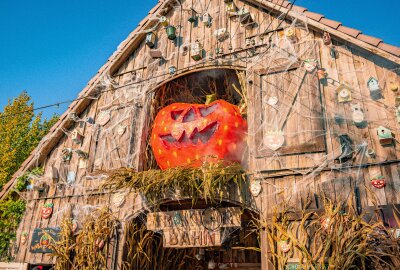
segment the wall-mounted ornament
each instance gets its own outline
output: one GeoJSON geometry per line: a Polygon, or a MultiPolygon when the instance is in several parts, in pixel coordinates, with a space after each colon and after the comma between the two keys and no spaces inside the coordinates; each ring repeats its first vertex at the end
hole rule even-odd
{"type": "Polygon", "coordinates": [[[375,177],[371,179],[371,183],[375,188],[380,189],[386,186],[386,181],[384,176],[382,175],[379,175],[375,176],[375,177]]]}
{"type": "Polygon", "coordinates": [[[327,74],[324,68],[318,68],[317,71],[317,75],[319,80],[321,81],[326,80],[327,74]]]}
{"type": "Polygon", "coordinates": [[[156,40],[156,36],[155,32],[151,31],[146,34],[146,38],[145,42],[146,44],[149,48],[153,48],[155,45],[156,40]]]}
{"type": "Polygon", "coordinates": [[[71,231],[73,234],[77,231],[78,227],[78,221],[77,219],[73,219],[71,222],[72,228],[71,226],[71,231]]]}
{"type": "Polygon", "coordinates": [[[170,75],[174,75],[175,74],[177,69],[176,70],[176,66],[172,65],[168,67],[168,71],[170,75]]]}
{"type": "Polygon", "coordinates": [[[83,135],[79,130],[75,129],[71,134],[71,138],[73,142],[77,144],[81,144],[83,141],[84,137],[83,135]]]}
{"type": "Polygon", "coordinates": [[[30,248],[30,252],[33,253],[53,253],[54,251],[51,247],[60,240],[60,235],[61,229],[59,228],[35,228],[32,234],[32,239],[30,248]]]}
{"type": "Polygon", "coordinates": [[[202,59],[203,57],[203,48],[199,40],[197,40],[192,44],[191,49],[191,56],[193,60],[198,61],[202,59]]]}
{"type": "Polygon", "coordinates": [[[119,124],[116,128],[115,133],[116,131],[116,135],[121,136],[124,134],[127,128],[127,126],[125,125],[119,124]]]}
{"type": "Polygon", "coordinates": [[[388,85],[388,87],[391,91],[396,92],[397,92],[399,87],[397,83],[392,81],[390,81],[388,85]]]}
{"type": "Polygon", "coordinates": [[[325,45],[330,45],[332,42],[330,34],[328,32],[324,32],[323,35],[323,41],[325,45]]]}
{"type": "Polygon", "coordinates": [[[226,6],[226,10],[228,13],[228,15],[232,16],[236,15],[237,9],[237,7],[233,1],[229,1],[231,2],[225,2],[226,6]]]}
{"type": "Polygon", "coordinates": [[[67,183],[70,185],[74,183],[76,179],[76,173],[73,171],[69,171],[67,175],[67,183]]]}
{"type": "Polygon", "coordinates": [[[284,29],[284,34],[287,39],[291,41],[295,41],[296,39],[296,31],[294,27],[288,27],[284,29]]]}
{"type": "Polygon", "coordinates": [[[53,205],[54,207],[53,203],[47,203],[45,204],[44,204],[41,210],[41,215],[42,219],[49,219],[51,216],[53,212],[53,205]]]}
{"type": "Polygon", "coordinates": [[[348,86],[344,84],[341,84],[336,90],[338,101],[340,103],[348,102],[352,100],[352,94],[351,96],[352,89],[348,86]]]}
{"type": "Polygon", "coordinates": [[[23,246],[27,241],[28,237],[28,233],[25,231],[21,233],[20,242],[23,246]]]}
{"type": "Polygon", "coordinates": [[[321,218],[320,222],[321,224],[322,229],[327,232],[330,233],[332,230],[331,222],[331,218],[329,217],[325,217],[327,218],[321,218]]]}
{"type": "Polygon", "coordinates": [[[78,158],[84,159],[88,159],[89,155],[88,153],[83,151],[83,150],[78,149],[73,151],[80,157],[78,158]]]}
{"type": "Polygon", "coordinates": [[[304,67],[308,73],[312,73],[316,68],[318,64],[318,61],[315,59],[307,59],[303,61],[304,63],[304,67]]]}
{"type": "Polygon", "coordinates": [[[70,148],[64,148],[62,151],[62,157],[64,162],[70,161],[72,158],[72,149],[70,148]]]}
{"type": "Polygon", "coordinates": [[[190,16],[188,20],[190,23],[195,23],[197,21],[198,15],[197,17],[197,12],[192,8],[188,11],[190,12],[190,16]]]}
{"type": "Polygon", "coordinates": [[[78,165],[78,169],[86,169],[87,167],[88,160],[86,159],[79,159],[78,165]]]}
{"type": "Polygon", "coordinates": [[[109,110],[104,110],[106,111],[101,111],[97,117],[97,122],[96,120],[97,124],[98,124],[102,126],[106,125],[110,120],[111,118],[111,114],[109,110]]]}
{"type": "Polygon", "coordinates": [[[391,130],[385,127],[381,126],[380,125],[377,129],[377,133],[379,140],[380,144],[383,145],[392,145],[394,141],[394,135],[391,130]]]}
{"type": "Polygon", "coordinates": [[[208,13],[204,13],[202,16],[202,20],[203,24],[207,27],[211,27],[212,23],[212,18],[210,14],[208,13]]]}
{"type": "Polygon", "coordinates": [[[242,26],[246,27],[250,27],[254,25],[254,20],[252,15],[247,8],[243,7],[236,13],[239,15],[239,19],[242,26]]]}
{"type": "Polygon", "coordinates": [[[371,98],[375,100],[380,99],[382,97],[381,94],[381,90],[379,86],[379,83],[377,79],[371,76],[367,82],[368,90],[369,88],[371,98]]]}
{"type": "Polygon", "coordinates": [[[341,114],[335,113],[334,116],[334,120],[336,124],[340,125],[344,123],[344,118],[341,114]]]}
{"type": "Polygon", "coordinates": [[[290,251],[290,243],[288,239],[284,240],[280,240],[278,243],[278,245],[280,249],[283,253],[286,253],[290,251]]]}
{"type": "Polygon", "coordinates": [[[151,58],[156,59],[163,58],[163,56],[161,50],[157,49],[153,49],[149,51],[149,54],[151,58]]]}
{"type": "Polygon", "coordinates": [[[166,27],[169,26],[169,21],[165,16],[161,16],[159,20],[159,22],[160,22],[162,26],[166,27]]]}
{"type": "Polygon", "coordinates": [[[111,200],[112,204],[116,207],[119,207],[123,205],[124,204],[127,193],[125,192],[117,192],[119,193],[114,193],[111,198],[111,200]]]}
{"type": "Polygon", "coordinates": [[[339,140],[341,147],[341,154],[334,160],[339,161],[340,164],[349,160],[353,157],[353,152],[352,141],[348,135],[346,134],[341,134],[343,135],[339,135],[339,140]]]}
{"type": "Polygon", "coordinates": [[[222,42],[229,37],[229,33],[228,33],[226,28],[221,28],[219,29],[218,29],[214,31],[214,36],[219,40],[217,41],[222,42]]]}
{"type": "Polygon", "coordinates": [[[91,117],[86,117],[85,122],[89,124],[94,124],[94,119],[91,117]]]}
{"type": "Polygon", "coordinates": [[[282,131],[270,131],[266,133],[264,137],[264,145],[268,148],[273,151],[275,151],[282,147],[285,141],[284,132],[282,131]]]}
{"type": "Polygon", "coordinates": [[[364,114],[361,109],[361,105],[358,103],[354,104],[350,104],[351,106],[352,114],[352,118],[355,125],[360,128],[365,127],[366,122],[365,119],[364,114]]]}
{"type": "Polygon", "coordinates": [[[369,148],[370,149],[367,149],[365,153],[366,157],[371,158],[375,158],[376,156],[375,151],[373,149],[369,148]]]}
{"type": "Polygon", "coordinates": [[[175,40],[176,38],[176,28],[174,26],[170,25],[169,24],[166,28],[166,30],[167,36],[169,40],[175,40]]]}
{"type": "Polygon", "coordinates": [[[250,181],[250,190],[251,194],[255,197],[257,197],[260,193],[262,191],[261,180],[257,179],[254,179],[250,181]]]}

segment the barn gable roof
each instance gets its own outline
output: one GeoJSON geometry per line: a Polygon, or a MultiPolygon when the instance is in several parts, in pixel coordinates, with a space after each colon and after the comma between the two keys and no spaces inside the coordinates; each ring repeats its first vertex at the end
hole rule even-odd
{"type": "MultiPolygon", "coordinates": [[[[167,13],[172,5],[177,0],[160,0],[143,20],[139,23],[137,28],[119,45],[117,50],[99,70],[80,93],[75,101],[71,103],[66,112],[62,114],[58,122],[52,127],[48,133],[21,166],[10,181],[6,184],[0,192],[0,199],[6,196],[13,186],[16,178],[24,172],[37,164],[41,164],[47,155],[64,135],[63,130],[68,129],[75,123],[68,117],[71,112],[79,114],[83,112],[92,101],[89,97],[95,94],[97,90],[97,86],[104,75],[109,74],[114,74],[117,69],[125,62],[146,36],[143,31],[152,27],[157,23],[150,18],[156,14],[163,15],[167,13]]],[[[245,2],[251,3],[272,11],[276,13],[286,13],[287,11],[288,16],[302,21],[306,18],[308,25],[318,30],[328,32],[338,38],[348,42],[389,60],[395,63],[400,63],[400,48],[383,42],[381,39],[363,34],[358,30],[344,26],[339,22],[325,18],[324,15],[308,11],[305,7],[293,5],[288,1],[282,0],[242,0],[245,2]]]]}

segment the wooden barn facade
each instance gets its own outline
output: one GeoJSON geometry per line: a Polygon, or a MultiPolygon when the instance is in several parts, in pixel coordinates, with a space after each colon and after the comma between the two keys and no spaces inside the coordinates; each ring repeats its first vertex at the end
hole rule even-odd
{"type": "MultiPolygon", "coordinates": [[[[162,225],[150,222],[153,213],[151,205],[133,189],[113,190],[99,188],[107,173],[123,167],[139,172],[157,168],[148,142],[154,119],[161,107],[175,102],[200,103],[206,95],[213,94],[245,109],[248,127],[247,136],[247,149],[243,155],[242,164],[250,184],[244,191],[234,187],[226,190],[219,208],[229,213],[233,227],[243,227],[236,241],[259,248],[259,252],[224,247],[220,236],[198,235],[196,229],[189,229],[196,240],[179,239],[175,247],[172,238],[163,247],[171,249],[185,248],[207,258],[208,269],[280,269],[267,261],[271,247],[266,238],[266,231],[261,231],[259,238],[245,239],[246,229],[255,215],[259,218],[271,216],[275,206],[289,205],[299,210],[306,209],[316,211],[323,209],[321,193],[333,201],[353,201],[359,213],[389,208],[400,203],[400,147],[399,143],[400,107],[400,49],[299,6],[280,0],[165,0],[159,2],[95,75],[15,175],[14,179],[0,193],[3,198],[13,187],[15,178],[36,167],[44,167],[44,175],[36,177],[37,188],[26,192],[27,209],[19,228],[12,252],[16,263],[29,264],[29,269],[42,264],[48,270],[55,261],[44,249],[32,247],[43,243],[43,235],[56,235],[68,208],[78,223],[97,209],[106,206],[116,222],[109,237],[100,245],[105,257],[104,269],[121,269],[131,255],[127,250],[130,232],[124,224],[145,217],[148,231],[161,231],[162,225]],[[247,206],[244,212],[237,213],[238,206],[243,204],[244,199],[247,206]],[[220,247],[208,248],[213,241],[219,242],[220,247]]],[[[207,210],[212,217],[214,208],[204,201],[194,207],[175,194],[168,197],[157,211],[162,216],[174,211],[184,215],[187,210],[194,216],[204,216],[207,210]]],[[[296,253],[290,257],[295,262],[296,253]]]]}

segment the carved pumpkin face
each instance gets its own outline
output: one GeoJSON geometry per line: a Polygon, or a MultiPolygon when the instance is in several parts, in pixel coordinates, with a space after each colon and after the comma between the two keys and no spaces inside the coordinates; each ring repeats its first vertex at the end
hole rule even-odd
{"type": "Polygon", "coordinates": [[[380,189],[384,187],[386,186],[384,185],[386,185],[384,176],[380,175],[375,177],[371,180],[371,183],[375,188],[380,189]]]}
{"type": "Polygon", "coordinates": [[[43,235],[40,240],[40,246],[45,247],[46,247],[50,244],[50,240],[48,236],[44,235],[43,235]]]}
{"type": "Polygon", "coordinates": [[[48,219],[52,215],[53,209],[53,205],[52,203],[48,203],[44,205],[42,209],[41,214],[43,219],[48,219]]]}
{"type": "Polygon", "coordinates": [[[198,104],[174,103],[160,110],[155,119],[151,136],[151,146],[158,164],[161,169],[165,169],[180,166],[186,166],[197,167],[201,165],[205,158],[209,161],[221,159],[228,161],[239,162],[244,151],[247,128],[247,122],[240,114],[238,107],[223,100],[217,100],[208,105],[198,104]]]}

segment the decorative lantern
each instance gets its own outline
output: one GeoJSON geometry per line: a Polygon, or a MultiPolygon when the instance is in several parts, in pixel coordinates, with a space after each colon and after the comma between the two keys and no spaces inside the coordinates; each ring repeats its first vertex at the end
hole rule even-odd
{"type": "Polygon", "coordinates": [[[193,23],[197,21],[197,13],[194,9],[190,9],[190,11],[189,11],[191,15],[188,20],[190,23],[193,23]]]}
{"type": "Polygon", "coordinates": [[[268,148],[273,151],[275,151],[282,147],[285,141],[284,133],[285,132],[276,130],[276,131],[268,131],[264,137],[264,145],[268,148]]]}
{"type": "Polygon", "coordinates": [[[385,127],[381,126],[380,125],[377,129],[377,133],[379,140],[380,144],[383,145],[392,145],[394,140],[394,135],[391,130],[385,127]]]}
{"type": "Polygon", "coordinates": [[[348,102],[352,100],[351,92],[351,88],[346,85],[342,84],[336,89],[337,96],[338,98],[338,102],[341,103],[348,102]]]}
{"type": "Polygon", "coordinates": [[[42,219],[49,219],[52,214],[53,210],[53,205],[54,207],[53,203],[47,203],[43,205],[41,212],[42,219]]]}
{"type": "Polygon", "coordinates": [[[305,68],[307,72],[312,73],[315,69],[317,67],[318,61],[315,59],[308,59],[304,60],[304,68],[305,68]]]}
{"type": "Polygon", "coordinates": [[[70,148],[64,148],[62,151],[63,157],[63,161],[66,162],[71,160],[72,156],[72,149],[70,148]]]}
{"type": "Polygon", "coordinates": [[[203,24],[207,27],[210,27],[212,23],[212,18],[209,13],[204,13],[202,16],[202,20],[203,24]]]}
{"type": "Polygon", "coordinates": [[[198,61],[202,59],[203,57],[203,48],[201,44],[197,39],[193,45],[192,43],[191,52],[191,56],[193,60],[198,61]]]}
{"type": "Polygon", "coordinates": [[[161,16],[159,20],[159,22],[163,25],[161,26],[168,27],[169,25],[169,21],[165,16],[161,16]]]}
{"type": "Polygon", "coordinates": [[[155,45],[156,38],[156,34],[154,32],[150,32],[146,34],[146,41],[145,41],[147,46],[151,48],[153,48],[155,45]]]}
{"type": "Polygon", "coordinates": [[[24,231],[24,232],[21,233],[21,238],[20,236],[21,243],[22,245],[26,243],[28,237],[28,233],[24,231]]]}
{"type": "Polygon", "coordinates": [[[172,65],[170,66],[169,67],[169,73],[170,75],[174,75],[176,72],[176,66],[172,65]]]}
{"type": "Polygon", "coordinates": [[[372,77],[370,77],[367,83],[367,85],[369,89],[371,98],[375,99],[379,99],[381,96],[381,90],[379,86],[378,80],[376,78],[372,77]]]}
{"type": "Polygon", "coordinates": [[[392,81],[388,83],[390,84],[388,85],[390,90],[394,92],[397,92],[398,90],[398,84],[392,81]]]}
{"type": "Polygon", "coordinates": [[[175,40],[176,38],[176,28],[174,26],[170,25],[169,24],[166,28],[166,30],[167,36],[169,40],[175,40]]]}
{"type": "Polygon", "coordinates": [[[287,240],[280,240],[278,243],[278,245],[283,253],[286,253],[290,251],[290,244],[289,240],[285,239],[287,240]]]}
{"type": "Polygon", "coordinates": [[[330,45],[332,42],[330,34],[328,32],[324,32],[323,37],[323,41],[325,45],[330,45]]]}
{"type": "Polygon", "coordinates": [[[352,116],[354,124],[358,127],[363,127],[365,123],[364,113],[362,112],[361,107],[359,103],[355,104],[351,104],[352,116]]]}
{"type": "Polygon", "coordinates": [[[81,144],[83,140],[84,137],[81,132],[76,129],[72,132],[71,137],[72,141],[77,144],[81,144]]]}
{"type": "Polygon", "coordinates": [[[202,166],[205,157],[211,160],[224,160],[232,162],[240,162],[246,143],[247,122],[241,115],[238,107],[223,100],[217,100],[207,104],[198,104],[176,103],[170,105],[160,110],[155,118],[152,130],[150,143],[156,160],[159,166],[162,170],[186,165],[194,167],[202,166]]]}
{"type": "Polygon", "coordinates": [[[385,187],[386,183],[385,181],[385,177],[382,175],[378,175],[371,179],[371,183],[375,188],[380,189],[384,187],[385,187]]]}

